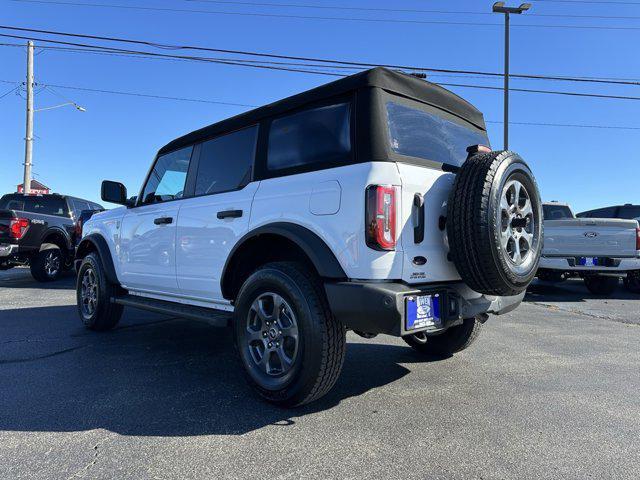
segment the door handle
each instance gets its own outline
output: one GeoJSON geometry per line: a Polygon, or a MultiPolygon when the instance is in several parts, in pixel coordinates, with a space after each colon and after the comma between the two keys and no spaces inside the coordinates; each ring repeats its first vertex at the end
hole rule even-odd
{"type": "Polygon", "coordinates": [[[154,219],[154,224],[157,225],[171,224],[173,222],[173,218],[171,217],[161,217],[154,219]]]}
{"type": "Polygon", "coordinates": [[[220,211],[216,214],[218,219],[231,218],[237,218],[242,217],[244,211],[240,210],[226,210],[224,211],[220,211]]]}

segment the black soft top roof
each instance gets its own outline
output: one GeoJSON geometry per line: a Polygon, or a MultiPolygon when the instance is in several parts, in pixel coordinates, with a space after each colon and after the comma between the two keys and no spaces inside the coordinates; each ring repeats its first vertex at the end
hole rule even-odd
{"type": "Polygon", "coordinates": [[[375,87],[426,103],[446,111],[463,119],[486,131],[483,114],[468,102],[457,95],[437,85],[406,74],[380,67],[376,67],[283,99],[224,120],[185,135],[169,143],[160,150],[160,154],[230,131],[236,130],[256,123],[268,117],[278,115],[314,102],[355,91],[360,89],[375,87]]]}

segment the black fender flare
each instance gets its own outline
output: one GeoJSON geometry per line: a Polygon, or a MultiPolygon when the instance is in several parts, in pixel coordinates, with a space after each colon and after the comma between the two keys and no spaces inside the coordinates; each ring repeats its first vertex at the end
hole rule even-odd
{"type": "Polygon", "coordinates": [[[56,236],[61,236],[64,240],[66,249],[69,251],[73,250],[72,242],[69,234],[65,230],[61,228],[56,226],[52,226],[43,233],[41,237],[41,244],[48,243],[52,243],[46,241],[48,237],[56,236]]]}
{"type": "Polygon", "coordinates": [[[231,250],[226,260],[221,277],[221,287],[223,296],[228,299],[229,289],[227,279],[230,267],[236,253],[247,241],[252,240],[261,235],[269,234],[281,236],[293,242],[300,247],[310,260],[321,277],[333,279],[346,279],[347,275],[331,249],[327,245],[317,234],[302,225],[286,222],[277,222],[261,226],[245,234],[235,245],[231,250]]]}
{"type": "Polygon", "coordinates": [[[106,240],[100,234],[90,234],[82,239],[78,247],[76,255],[76,261],[81,261],[86,256],[86,252],[93,250],[97,251],[99,256],[107,278],[109,282],[115,285],[119,285],[120,283],[117,277],[112,257],[106,240]]]}

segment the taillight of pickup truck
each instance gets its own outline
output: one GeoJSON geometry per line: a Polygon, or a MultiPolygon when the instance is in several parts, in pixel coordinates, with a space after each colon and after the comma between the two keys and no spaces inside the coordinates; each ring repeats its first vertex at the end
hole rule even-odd
{"type": "Polygon", "coordinates": [[[30,223],[28,219],[22,218],[14,218],[10,220],[9,233],[10,237],[16,240],[20,240],[28,228],[30,223]]]}
{"type": "Polygon", "coordinates": [[[640,227],[636,227],[636,250],[640,250],[640,227]]]}

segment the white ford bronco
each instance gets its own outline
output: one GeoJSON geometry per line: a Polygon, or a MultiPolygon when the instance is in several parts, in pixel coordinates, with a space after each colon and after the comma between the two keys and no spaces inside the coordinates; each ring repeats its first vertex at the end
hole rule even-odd
{"type": "Polygon", "coordinates": [[[377,68],[327,84],[187,134],[160,149],[136,200],[128,200],[125,187],[118,182],[103,181],[102,200],[125,206],[95,215],[85,224],[78,252],[77,302],[80,318],[89,329],[106,330],[116,326],[126,305],[232,327],[239,355],[250,383],[266,400],[286,406],[303,405],[327,393],[339,377],[345,354],[345,333],[348,328],[367,338],[380,334],[399,336],[424,356],[453,354],[469,346],[488,317],[516,309],[537,270],[542,242],[542,213],[537,185],[527,164],[515,153],[490,151],[483,115],[467,102],[443,88],[408,75],[377,68]]]}

